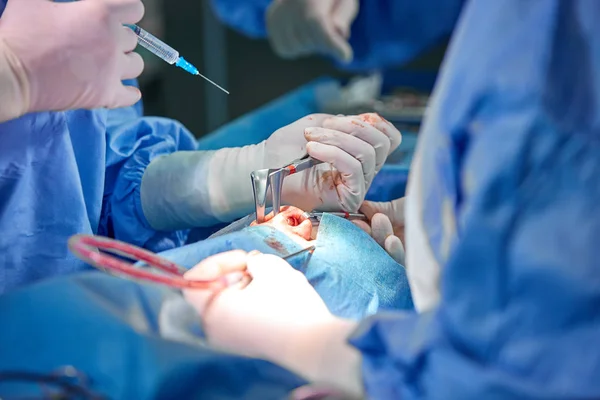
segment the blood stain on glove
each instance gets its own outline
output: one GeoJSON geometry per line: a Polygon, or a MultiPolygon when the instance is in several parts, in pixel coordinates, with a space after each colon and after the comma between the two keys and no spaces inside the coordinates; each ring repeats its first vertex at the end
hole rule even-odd
{"type": "Polygon", "coordinates": [[[364,128],[366,127],[362,124],[356,121],[351,121],[352,124],[358,126],[362,128],[364,128]]]}
{"type": "Polygon", "coordinates": [[[329,190],[333,190],[340,184],[341,184],[345,183],[341,174],[339,171],[325,171],[322,175],[321,177],[323,185],[329,185],[329,190]]]}
{"type": "MultiPolygon", "coordinates": [[[[378,123],[383,122],[389,125],[391,125],[391,123],[376,113],[366,113],[364,114],[360,114],[359,116],[363,121],[368,123],[374,127],[378,127],[377,126],[378,123]]],[[[387,131],[385,127],[380,127],[381,129],[380,130],[385,134],[387,134],[387,131]]]]}

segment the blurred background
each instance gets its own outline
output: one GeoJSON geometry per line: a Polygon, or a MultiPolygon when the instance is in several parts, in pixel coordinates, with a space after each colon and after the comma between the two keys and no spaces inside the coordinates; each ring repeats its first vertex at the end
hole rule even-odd
{"type": "MultiPolygon", "coordinates": [[[[208,0],[179,0],[175,1],[159,0],[145,0],[146,14],[140,26],[162,39],[175,48],[189,61],[196,65],[202,73],[230,91],[228,96],[202,79],[193,77],[140,50],[146,62],[146,69],[140,80],[146,115],[163,116],[179,120],[199,139],[240,117],[251,115],[256,109],[267,104],[320,77],[333,77],[344,83],[353,76],[338,70],[325,58],[315,57],[292,61],[283,60],[274,54],[266,40],[252,40],[229,29],[217,19],[208,0]]],[[[426,51],[407,65],[400,65],[395,69],[405,76],[415,73],[436,74],[444,54],[447,42],[443,41],[426,51]]],[[[432,83],[417,84],[419,92],[427,94],[432,83]]],[[[276,123],[280,125],[292,122],[283,117],[276,123]]],[[[409,84],[403,82],[402,87],[413,86],[409,84]]]]}

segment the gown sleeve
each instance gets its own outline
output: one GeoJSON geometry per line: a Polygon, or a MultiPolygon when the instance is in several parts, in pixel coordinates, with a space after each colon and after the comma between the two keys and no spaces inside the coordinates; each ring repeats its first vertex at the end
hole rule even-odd
{"type": "Polygon", "coordinates": [[[149,224],[143,213],[140,196],[141,181],[146,168],[155,158],[178,151],[192,151],[196,149],[196,142],[192,134],[180,123],[171,119],[142,116],[141,103],[132,107],[110,110],[108,116],[106,134],[106,174],[102,214],[100,224],[99,233],[143,247],[155,252],[159,252],[183,245],[187,239],[188,230],[165,232],[155,231],[149,224]]]}
{"type": "Polygon", "coordinates": [[[600,184],[600,93],[597,76],[600,69],[600,29],[594,21],[600,10],[600,4],[592,1],[559,1],[529,2],[515,1],[470,3],[455,35],[433,102],[431,114],[422,131],[422,143],[428,151],[423,156],[424,193],[424,216],[443,215],[444,208],[454,210],[454,222],[444,226],[441,219],[424,221],[430,244],[442,267],[440,305],[421,315],[395,314],[378,315],[366,321],[350,341],[362,351],[365,388],[372,399],[513,399],[600,398],[600,341],[600,281],[598,255],[600,184]]]}

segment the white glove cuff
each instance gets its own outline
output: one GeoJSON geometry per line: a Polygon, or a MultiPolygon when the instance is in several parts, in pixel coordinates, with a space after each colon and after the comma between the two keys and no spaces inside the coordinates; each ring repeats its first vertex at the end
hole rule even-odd
{"type": "Polygon", "coordinates": [[[3,105],[0,108],[0,122],[11,120],[24,115],[28,110],[30,103],[30,85],[23,66],[18,58],[4,41],[0,37],[0,103],[3,105]]]}
{"type": "Polygon", "coordinates": [[[191,228],[201,226],[209,226],[217,222],[209,207],[209,197],[207,185],[208,165],[214,152],[204,151],[179,151],[169,155],[157,157],[147,167],[142,178],[140,193],[141,202],[144,215],[153,229],[160,231],[167,231],[191,228]]]}
{"type": "Polygon", "coordinates": [[[251,179],[252,171],[266,167],[265,154],[265,141],[261,143],[240,148],[228,148],[219,150],[215,152],[209,163],[207,180],[209,207],[213,215],[221,222],[229,222],[235,219],[249,214],[254,211],[254,200],[251,179]]]}
{"type": "Polygon", "coordinates": [[[240,148],[228,148],[215,151],[182,151],[154,159],[147,168],[142,179],[140,195],[144,214],[152,228],[163,231],[213,225],[219,222],[228,222],[252,212],[254,203],[250,175],[253,170],[263,168],[265,149],[264,143],[240,148]]]}

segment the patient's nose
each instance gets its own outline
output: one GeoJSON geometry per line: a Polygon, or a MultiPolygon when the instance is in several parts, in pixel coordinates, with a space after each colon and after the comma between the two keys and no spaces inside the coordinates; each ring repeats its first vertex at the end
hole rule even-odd
{"type": "Polygon", "coordinates": [[[285,226],[295,234],[298,235],[306,240],[311,240],[312,222],[305,216],[303,211],[295,207],[288,206],[282,208],[279,214],[273,218],[273,223],[281,226],[285,226]]]}

